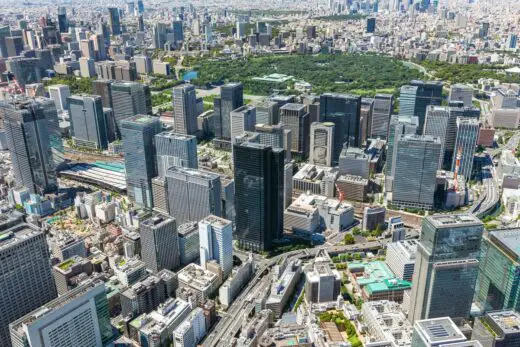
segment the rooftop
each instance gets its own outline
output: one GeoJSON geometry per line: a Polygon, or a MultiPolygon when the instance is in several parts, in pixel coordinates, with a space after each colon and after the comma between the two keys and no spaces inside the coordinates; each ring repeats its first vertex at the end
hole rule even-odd
{"type": "Polygon", "coordinates": [[[504,334],[520,334],[520,313],[510,310],[508,311],[501,311],[488,313],[489,318],[491,318],[495,324],[497,324],[504,334]]]}
{"type": "Polygon", "coordinates": [[[361,286],[367,285],[371,283],[382,283],[386,280],[394,279],[395,276],[387,265],[382,261],[373,261],[369,262],[353,261],[347,265],[350,272],[358,274],[362,272],[362,275],[357,275],[356,279],[357,283],[361,286]]]}
{"type": "Polygon", "coordinates": [[[210,215],[206,217],[199,223],[208,224],[209,224],[220,229],[222,229],[228,226],[232,226],[232,222],[226,219],[214,215],[210,215]]]}
{"type": "Polygon", "coordinates": [[[445,228],[457,226],[482,225],[483,225],[481,221],[476,217],[472,214],[439,214],[426,217],[426,220],[430,222],[430,223],[437,228],[445,228]]]}
{"type": "Polygon", "coordinates": [[[36,236],[40,235],[43,232],[38,228],[28,224],[22,223],[4,231],[0,232],[0,252],[15,246],[16,245],[36,236]]]}
{"type": "Polygon", "coordinates": [[[301,104],[291,103],[287,103],[280,108],[281,110],[298,111],[305,109],[305,105],[301,104]]]}
{"type": "Polygon", "coordinates": [[[436,345],[439,345],[443,343],[456,342],[463,342],[467,339],[460,330],[455,324],[449,317],[443,317],[441,318],[428,319],[415,322],[415,327],[420,334],[429,342],[436,345]]]}
{"type": "Polygon", "coordinates": [[[197,264],[192,263],[181,269],[178,273],[178,280],[195,289],[200,291],[204,291],[211,287],[215,284],[218,279],[216,274],[205,269],[197,264]]]}
{"type": "Polygon", "coordinates": [[[182,140],[195,140],[196,142],[196,136],[188,135],[184,134],[180,134],[173,131],[164,131],[154,136],[158,137],[162,137],[171,139],[182,140]]]}

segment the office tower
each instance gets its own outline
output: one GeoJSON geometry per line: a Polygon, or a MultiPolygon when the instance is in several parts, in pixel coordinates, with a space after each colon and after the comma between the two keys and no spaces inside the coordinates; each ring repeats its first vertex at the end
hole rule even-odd
{"type": "Polygon", "coordinates": [[[99,95],[102,99],[102,103],[104,108],[112,108],[112,96],[111,87],[113,82],[109,80],[97,79],[99,80],[94,80],[92,83],[92,93],[95,95],[99,95]]]}
{"type": "Polygon", "coordinates": [[[404,134],[415,134],[417,130],[418,120],[416,117],[409,118],[395,115],[391,119],[389,127],[389,134],[387,143],[387,147],[385,171],[386,178],[385,189],[387,191],[392,191],[393,185],[393,178],[395,175],[396,160],[395,155],[395,150],[397,147],[397,142],[400,136],[404,134]]]}
{"type": "Polygon", "coordinates": [[[68,97],[70,123],[71,121],[71,133],[74,144],[81,147],[85,147],[97,149],[106,149],[108,144],[108,140],[106,132],[107,128],[103,111],[101,96],[81,95],[68,97]]]}
{"type": "Polygon", "coordinates": [[[396,206],[429,209],[433,208],[436,183],[436,177],[441,150],[441,143],[439,138],[430,136],[408,135],[400,135],[397,142],[397,146],[394,151],[395,159],[395,171],[393,186],[392,204],[396,206]]]}
{"type": "Polygon", "coordinates": [[[458,162],[457,158],[459,153],[461,154],[460,165],[458,168],[458,174],[463,175],[468,180],[472,177],[473,161],[479,134],[479,120],[472,118],[465,118],[459,117],[457,120],[457,132],[455,144],[455,152],[452,164],[452,170],[454,173],[457,169],[458,162]]]}
{"type": "Polygon", "coordinates": [[[120,22],[119,9],[110,7],[112,8],[108,8],[109,15],[108,17],[108,21],[111,31],[112,35],[120,35],[121,33],[121,26],[120,22]]]}
{"type": "Polygon", "coordinates": [[[483,238],[481,255],[479,259],[479,274],[476,291],[475,301],[482,311],[487,312],[497,310],[505,310],[509,309],[519,311],[520,309],[520,291],[517,284],[520,283],[520,241],[518,237],[518,229],[501,229],[491,231],[483,238]]]}
{"type": "Polygon", "coordinates": [[[102,346],[110,342],[112,335],[112,327],[110,321],[107,296],[105,284],[100,280],[90,280],[84,284],[49,302],[45,302],[43,306],[9,324],[12,347],[35,346],[57,347],[62,346],[102,346]]]}
{"type": "Polygon", "coordinates": [[[22,37],[20,36],[14,36],[10,37],[6,37],[5,40],[5,44],[7,49],[7,53],[9,57],[19,56],[22,51],[23,51],[24,47],[24,42],[22,37]]]}
{"type": "Polygon", "coordinates": [[[153,274],[163,269],[172,270],[176,269],[180,265],[179,250],[179,246],[177,230],[177,224],[175,219],[160,215],[156,215],[140,223],[141,247],[141,253],[142,259],[146,265],[146,268],[152,270],[153,274]]]}
{"type": "Polygon", "coordinates": [[[133,16],[135,11],[135,5],[133,1],[129,1],[131,2],[126,2],[126,13],[130,15],[131,16],[133,16]]]}
{"type": "Polygon", "coordinates": [[[154,139],[155,135],[161,131],[161,125],[159,118],[145,115],[136,115],[125,119],[121,121],[121,129],[126,172],[127,192],[130,199],[140,205],[146,208],[152,208],[153,204],[151,184],[151,179],[157,175],[154,139]]]}
{"type": "Polygon", "coordinates": [[[9,229],[0,232],[0,271],[2,275],[0,279],[0,294],[2,299],[0,303],[0,340],[3,346],[10,346],[9,323],[34,310],[57,297],[57,293],[51,270],[49,250],[44,233],[34,226],[27,224],[19,224],[9,229]]]}
{"type": "Polygon", "coordinates": [[[305,105],[292,103],[287,103],[280,108],[280,120],[284,125],[285,128],[291,131],[292,142],[291,145],[291,152],[298,154],[299,156],[306,157],[309,152],[310,124],[310,116],[305,110],[305,105]]]}
{"type": "Polygon", "coordinates": [[[480,38],[484,38],[488,36],[489,30],[489,22],[483,22],[481,27],[479,31],[479,36],[480,38]]]}
{"type": "Polygon", "coordinates": [[[11,32],[9,24],[8,26],[4,26],[0,27],[0,57],[7,58],[8,56],[6,44],[5,40],[6,38],[11,36],[11,32]]]}
{"type": "Polygon", "coordinates": [[[426,109],[428,105],[441,105],[442,95],[443,83],[438,81],[428,81],[414,80],[410,82],[411,86],[417,87],[417,93],[415,99],[413,116],[419,117],[419,126],[418,130],[421,134],[424,128],[424,124],[426,113],[426,109]]]}
{"type": "Polygon", "coordinates": [[[476,318],[473,328],[472,335],[472,339],[480,342],[483,347],[511,347],[520,346],[520,313],[512,310],[506,310],[487,313],[486,315],[476,318]]]}
{"type": "Polygon", "coordinates": [[[370,17],[372,18],[368,18],[366,24],[366,32],[369,33],[374,33],[376,28],[376,18],[374,17],[370,17]]]}
{"type": "Polygon", "coordinates": [[[417,98],[418,92],[418,88],[419,87],[415,86],[406,85],[401,87],[400,91],[399,106],[399,116],[403,118],[411,118],[417,116],[415,112],[416,106],[415,106],[417,98]]]}
{"type": "Polygon", "coordinates": [[[200,254],[200,243],[198,223],[196,222],[189,222],[184,224],[183,224],[178,227],[179,247],[179,253],[180,261],[181,265],[186,265],[190,263],[196,262],[199,258],[200,254]]]}
{"type": "Polygon", "coordinates": [[[373,109],[372,114],[371,123],[369,127],[370,131],[369,138],[378,138],[387,139],[388,135],[390,118],[393,110],[393,95],[385,94],[376,94],[373,100],[373,109]]]}
{"type": "Polygon", "coordinates": [[[310,128],[310,148],[309,163],[312,164],[332,167],[332,159],[334,144],[334,123],[328,122],[323,123],[313,122],[310,128]]]}
{"type": "Polygon", "coordinates": [[[449,100],[450,102],[457,101],[462,101],[464,107],[472,107],[473,105],[473,89],[472,87],[468,85],[458,84],[453,84],[450,89],[449,100]]]}
{"type": "Polygon", "coordinates": [[[464,344],[467,340],[465,336],[455,324],[450,317],[443,317],[441,318],[418,320],[413,324],[413,329],[411,346],[415,347],[462,346],[471,346],[467,344],[464,344]]]}
{"type": "Polygon", "coordinates": [[[105,60],[105,61],[96,62],[94,66],[96,71],[96,75],[101,79],[115,80],[120,81],[130,81],[128,82],[136,81],[138,77],[136,63],[133,61],[122,60],[110,61],[105,60]]]}
{"type": "Polygon", "coordinates": [[[341,153],[339,159],[338,165],[340,173],[350,175],[362,177],[368,179],[370,176],[370,157],[363,149],[351,147],[349,148],[344,148],[341,153]]]}
{"type": "Polygon", "coordinates": [[[121,133],[120,124],[123,119],[140,114],[152,114],[151,100],[151,96],[149,87],[135,82],[113,82],[110,88],[111,92],[112,106],[117,129],[116,130],[119,135],[121,133]]]}
{"type": "Polygon", "coordinates": [[[385,219],[386,209],[380,206],[368,207],[370,206],[365,206],[363,214],[362,226],[363,230],[367,230],[370,231],[379,229],[382,230],[385,223],[385,219]]]}
{"type": "Polygon", "coordinates": [[[284,151],[260,144],[247,142],[233,145],[233,154],[235,166],[234,176],[235,184],[236,236],[241,247],[257,251],[269,250],[272,246],[272,241],[280,237],[282,232],[283,222],[284,151]]]}
{"type": "Polygon", "coordinates": [[[157,159],[158,172],[159,176],[164,177],[168,169],[173,166],[197,169],[198,167],[197,150],[197,140],[195,136],[177,134],[171,131],[167,131],[159,133],[155,137],[155,143],[157,159]]]}
{"type": "Polygon", "coordinates": [[[478,271],[480,247],[484,227],[482,222],[472,214],[458,214],[446,215],[439,214],[427,217],[423,220],[420,241],[417,247],[417,254],[408,317],[411,323],[418,320],[442,317],[461,318],[468,318],[473,300],[478,271]]]}
{"type": "Polygon", "coordinates": [[[234,110],[242,106],[243,106],[243,85],[240,83],[228,83],[221,87],[221,96],[214,99],[214,116],[215,136],[220,139],[231,140],[231,132],[230,113],[234,110]]]}
{"type": "Polygon", "coordinates": [[[312,263],[312,267],[305,273],[305,294],[307,303],[322,303],[335,301],[340,294],[341,280],[340,274],[336,269],[329,255],[326,250],[319,250],[316,255],[312,263]]]}
{"type": "Polygon", "coordinates": [[[361,98],[360,119],[360,126],[359,133],[360,141],[361,145],[365,144],[367,140],[370,136],[371,130],[371,126],[373,113],[374,99],[370,98],[361,98]]]}
{"type": "Polygon", "coordinates": [[[96,73],[95,70],[95,66],[94,59],[90,58],[81,57],[80,59],[79,57],[80,73],[81,77],[88,77],[86,78],[94,77],[96,73]]]}
{"type": "Polygon", "coordinates": [[[173,88],[172,97],[173,97],[174,121],[175,126],[174,127],[175,132],[181,134],[195,135],[197,131],[197,114],[196,107],[197,99],[194,85],[189,85],[184,85],[173,88]]]}
{"type": "Polygon", "coordinates": [[[143,14],[144,12],[144,5],[142,0],[137,0],[137,9],[139,14],[143,14]]]}
{"type": "Polygon", "coordinates": [[[233,144],[236,137],[241,135],[247,131],[254,131],[256,122],[256,107],[249,105],[244,105],[234,110],[230,113],[231,129],[231,140],[233,144]]]}
{"type": "Polygon", "coordinates": [[[385,262],[395,275],[398,278],[405,281],[412,282],[414,272],[416,255],[417,253],[417,245],[418,241],[414,239],[406,240],[394,241],[387,244],[387,254],[385,262]]]}
{"type": "Polygon", "coordinates": [[[510,33],[507,38],[506,43],[506,49],[516,49],[518,38],[519,37],[515,34],[510,33]]]}
{"type": "Polygon", "coordinates": [[[8,147],[10,151],[16,185],[27,187],[30,193],[37,194],[56,192],[58,188],[56,173],[56,164],[53,152],[54,135],[48,119],[48,113],[56,112],[53,101],[46,99],[36,99],[42,101],[25,100],[17,101],[13,104],[5,103],[0,103],[0,115],[4,122],[8,147]]]}
{"type": "Polygon", "coordinates": [[[286,153],[286,161],[291,161],[291,156],[292,134],[289,129],[285,129],[283,123],[279,123],[275,125],[259,124],[257,123],[255,126],[255,134],[258,135],[258,142],[262,144],[270,146],[274,148],[283,148],[286,153]]]}
{"type": "Polygon", "coordinates": [[[209,44],[213,42],[213,32],[212,25],[209,23],[204,25],[204,32],[205,40],[206,44],[209,44]]]}
{"type": "Polygon", "coordinates": [[[220,176],[214,173],[179,167],[170,167],[166,173],[166,178],[169,204],[169,215],[175,218],[179,225],[192,221],[198,221],[211,214],[221,216],[221,185],[220,176]]]}
{"type": "Polygon", "coordinates": [[[177,21],[173,21],[172,26],[174,42],[175,47],[179,47],[179,43],[183,41],[184,41],[183,26],[183,22],[180,20],[175,20],[177,21]]]}
{"type": "Polygon", "coordinates": [[[320,110],[321,120],[325,122],[331,122],[335,124],[334,152],[333,157],[333,164],[337,163],[339,156],[344,145],[358,147],[360,144],[359,132],[360,124],[361,97],[347,94],[339,94],[327,93],[320,96],[320,110]]]}
{"type": "Polygon", "coordinates": [[[68,85],[52,85],[48,87],[49,96],[55,103],[56,109],[59,111],[67,110],[68,108],[67,98],[70,96],[70,89],[68,85]]]}
{"type": "Polygon", "coordinates": [[[450,117],[449,110],[447,107],[439,106],[433,106],[429,105],[426,112],[426,117],[424,131],[424,135],[427,135],[440,138],[441,144],[441,155],[439,159],[439,169],[441,169],[445,157],[444,152],[445,145],[448,128],[449,119],[450,117]]]}
{"type": "Polygon", "coordinates": [[[69,29],[69,24],[67,19],[66,8],[61,6],[59,7],[58,8],[58,26],[60,33],[67,33],[69,29]]]}
{"type": "Polygon", "coordinates": [[[214,260],[221,266],[224,278],[226,278],[230,275],[233,268],[233,230],[231,221],[216,216],[210,215],[199,222],[200,262],[201,266],[206,269],[206,264],[210,261],[214,260]]]}
{"type": "Polygon", "coordinates": [[[245,37],[247,35],[246,30],[246,24],[245,22],[237,21],[236,24],[236,37],[237,39],[241,39],[245,37]]]}
{"type": "Polygon", "coordinates": [[[96,58],[95,54],[93,41],[88,39],[86,39],[80,41],[80,47],[82,54],[82,56],[87,58],[94,59],[96,58]]]}
{"type": "Polygon", "coordinates": [[[256,114],[257,124],[261,124],[268,125],[278,124],[279,120],[279,108],[277,103],[273,101],[265,101],[256,105],[256,114]]]}

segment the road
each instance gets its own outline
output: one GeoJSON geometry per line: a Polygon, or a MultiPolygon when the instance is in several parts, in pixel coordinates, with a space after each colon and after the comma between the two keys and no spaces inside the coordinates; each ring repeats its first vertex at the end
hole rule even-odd
{"type": "Polygon", "coordinates": [[[377,241],[359,244],[343,246],[324,246],[288,252],[269,259],[264,259],[257,264],[257,268],[253,278],[233,302],[226,313],[225,313],[204,340],[202,346],[207,347],[224,346],[231,343],[232,338],[236,335],[243,323],[242,318],[245,313],[250,313],[254,305],[254,294],[255,289],[263,289],[266,284],[270,290],[271,279],[269,270],[281,260],[288,257],[305,258],[314,257],[319,250],[325,248],[332,255],[349,252],[376,250],[382,248],[383,244],[377,241]]]}

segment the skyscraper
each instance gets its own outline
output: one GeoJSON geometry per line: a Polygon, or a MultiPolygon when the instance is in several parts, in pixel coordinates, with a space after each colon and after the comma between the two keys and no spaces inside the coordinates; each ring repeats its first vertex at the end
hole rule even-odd
{"type": "Polygon", "coordinates": [[[111,92],[112,81],[110,80],[97,79],[92,82],[92,93],[95,95],[99,95],[102,99],[102,103],[104,108],[111,108],[113,107],[112,100],[112,90],[111,92]]]}
{"type": "Polygon", "coordinates": [[[442,97],[443,83],[439,81],[428,81],[414,80],[410,82],[410,85],[418,87],[415,103],[414,117],[416,115],[419,119],[419,133],[423,133],[422,132],[424,128],[424,124],[426,113],[426,109],[428,105],[441,105],[442,97]]]}
{"type": "Polygon", "coordinates": [[[455,144],[455,153],[452,164],[452,171],[455,172],[457,163],[457,153],[460,151],[462,155],[460,166],[458,170],[459,174],[464,176],[468,181],[471,177],[473,165],[473,160],[479,135],[479,119],[459,117],[457,120],[457,134],[455,144]]]}
{"type": "Polygon", "coordinates": [[[476,290],[475,300],[477,304],[482,310],[487,312],[491,311],[509,309],[520,311],[520,288],[517,287],[520,282],[520,241],[518,237],[519,229],[499,229],[493,230],[483,237],[482,248],[481,255],[479,259],[479,273],[476,290]]]}
{"type": "Polygon", "coordinates": [[[332,159],[334,144],[334,123],[328,122],[323,123],[315,122],[311,124],[310,131],[310,148],[309,163],[312,164],[332,167],[332,159]]]}
{"type": "Polygon", "coordinates": [[[439,138],[430,136],[408,135],[400,135],[397,142],[397,147],[394,151],[395,159],[395,171],[393,186],[392,204],[399,207],[408,207],[428,209],[433,209],[434,195],[436,184],[436,176],[441,150],[441,143],[439,138]]]}
{"type": "Polygon", "coordinates": [[[376,18],[374,17],[372,17],[367,19],[367,23],[366,32],[369,33],[374,33],[376,28],[376,18]]]}
{"type": "Polygon", "coordinates": [[[279,108],[277,103],[272,101],[265,101],[256,105],[256,114],[257,124],[262,124],[269,125],[278,124],[279,120],[279,108]]]}
{"type": "Polygon", "coordinates": [[[173,36],[174,42],[173,42],[175,47],[179,47],[180,44],[183,40],[184,42],[183,24],[182,20],[175,20],[177,21],[173,21],[172,26],[173,36]]]}
{"type": "Polygon", "coordinates": [[[160,215],[156,215],[140,223],[141,249],[141,253],[142,259],[148,269],[152,270],[153,273],[156,273],[163,269],[172,270],[176,269],[180,265],[179,246],[177,228],[177,224],[175,219],[160,215]]]}
{"type": "Polygon", "coordinates": [[[108,144],[107,129],[101,98],[100,96],[82,95],[76,95],[68,98],[70,122],[71,122],[71,133],[75,145],[82,147],[87,147],[97,149],[106,149],[108,144]]]}
{"type": "Polygon", "coordinates": [[[155,137],[155,143],[157,159],[158,172],[159,176],[164,177],[168,168],[173,166],[197,169],[198,167],[197,150],[197,140],[195,136],[178,134],[171,131],[167,131],[159,133],[155,137]]]}
{"type": "Polygon", "coordinates": [[[359,132],[360,124],[361,97],[352,95],[344,94],[326,93],[321,95],[320,100],[320,113],[322,121],[335,123],[335,133],[334,144],[333,163],[337,163],[339,156],[344,145],[351,146],[360,146],[359,132]]]}
{"type": "Polygon", "coordinates": [[[8,25],[0,27],[0,57],[7,58],[8,56],[6,43],[5,39],[11,36],[11,32],[10,27],[11,26],[8,25]]]}
{"type": "Polygon", "coordinates": [[[230,113],[231,123],[231,140],[233,144],[235,137],[242,135],[245,131],[254,131],[256,122],[256,107],[249,105],[244,105],[234,110],[230,113]]]}
{"type": "Polygon", "coordinates": [[[473,104],[473,89],[471,86],[460,84],[455,84],[450,87],[449,102],[456,101],[462,101],[465,108],[466,107],[471,107],[473,104]]]}
{"type": "Polygon", "coordinates": [[[10,151],[15,180],[17,185],[26,187],[32,193],[41,194],[45,193],[56,192],[58,188],[56,173],[56,163],[53,154],[53,141],[55,141],[49,121],[47,117],[50,112],[56,113],[53,102],[48,99],[37,99],[43,102],[23,99],[14,103],[0,103],[0,116],[4,121],[8,146],[10,151]]]}
{"type": "Polygon", "coordinates": [[[18,224],[12,228],[0,232],[0,273],[3,273],[0,277],[0,313],[0,340],[3,346],[10,346],[9,323],[34,310],[57,297],[57,293],[51,270],[49,250],[44,233],[39,229],[29,224],[18,224]]]}
{"type": "Polygon", "coordinates": [[[169,204],[169,215],[175,218],[179,225],[183,224],[187,222],[198,221],[211,214],[218,216],[222,216],[221,203],[221,185],[220,176],[214,173],[179,167],[170,167],[166,173],[167,189],[169,204]]]}
{"type": "Polygon", "coordinates": [[[206,263],[214,259],[221,267],[223,272],[224,278],[227,278],[231,273],[233,266],[233,230],[231,221],[216,216],[210,215],[199,222],[200,261],[202,267],[206,268],[206,263]]]}
{"type": "Polygon", "coordinates": [[[243,85],[240,83],[229,83],[221,87],[221,96],[214,99],[214,115],[215,137],[219,139],[230,141],[231,139],[231,133],[230,112],[242,106],[243,106],[243,85]]]}
{"type": "Polygon", "coordinates": [[[195,135],[197,131],[197,118],[196,105],[197,101],[195,87],[192,85],[183,85],[173,88],[173,101],[175,132],[181,134],[195,135]]]}
{"type": "Polygon", "coordinates": [[[478,218],[471,214],[458,214],[446,215],[438,214],[424,218],[423,222],[414,272],[409,314],[408,319],[412,322],[419,320],[442,317],[461,318],[469,318],[478,272],[478,260],[484,226],[478,218]]]}
{"type": "Polygon", "coordinates": [[[60,33],[67,33],[69,29],[69,24],[67,19],[66,8],[66,7],[61,6],[59,7],[58,8],[58,26],[60,33]]]}
{"type": "Polygon", "coordinates": [[[112,104],[117,130],[116,128],[117,135],[120,135],[120,124],[123,119],[140,114],[152,114],[151,96],[149,87],[135,82],[113,82],[110,87],[112,104]]]}
{"type": "Polygon", "coordinates": [[[415,112],[417,96],[418,94],[418,88],[419,87],[415,86],[406,85],[401,87],[400,91],[399,106],[399,116],[405,118],[411,118],[417,116],[415,112]]]}
{"type": "Polygon", "coordinates": [[[157,174],[156,161],[156,154],[154,143],[154,138],[161,130],[161,124],[158,118],[146,115],[137,115],[124,119],[121,123],[123,150],[125,157],[125,161],[127,188],[127,192],[130,199],[140,205],[147,208],[153,208],[151,181],[157,174]]]}
{"type": "Polygon", "coordinates": [[[112,325],[111,327],[105,284],[100,280],[88,280],[87,282],[75,288],[61,296],[49,302],[45,302],[43,306],[20,318],[10,324],[11,340],[13,347],[34,346],[46,346],[51,347],[66,346],[102,346],[109,342],[112,337],[112,325]]]}
{"type": "Polygon", "coordinates": [[[393,95],[387,94],[377,94],[374,98],[372,115],[370,127],[370,138],[378,138],[387,139],[389,129],[389,125],[390,119],[393,109],[393,95]]]}
{"type": "Polygon", "coordinates": [[[447,107],[439,106],[431,106],[431,105],[427,107],[425,124],[424,131],[424,135],[428,135],[439,138],[441,142],[441,155],[439,159],[439,169],[442,169],[442,164],[444,160],[444,151],[447,132],[450,114],[449,115],[449,110],[447,107]]]}
{"type": "Polygon", "coordinates": [[[272,246],[273,241],[281,236],[283,226],[284,166],[284,150],[260,144],[248,142],[233,145],[233,154],[235,166],[234,178],[235,182],[236,237],[242,247],[257,251],[269,250],[272,246]]]}
{"type": "Polygon", "coordinates": [[[110,7],[111,8],[108,8],[109,15],[108,20],[112,35],[120,35],[121,33],[121,26],[120,22],[119,9],[110,7]]]}
{"type": "Polygon", "coordinates": [[[307,156],[309,152],[310,124],[310,115],[305,110],[305,105],[292,103],[287,103],[280,108],[280,120],[284,125],[285,128],[291,131],[292,142],[291,145],[291,152],[296,153],[303,157],[307,156]]]}

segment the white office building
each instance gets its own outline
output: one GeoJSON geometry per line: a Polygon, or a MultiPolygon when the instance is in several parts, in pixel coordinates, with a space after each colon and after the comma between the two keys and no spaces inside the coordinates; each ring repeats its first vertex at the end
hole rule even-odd
{"type": "Polygon", "coordinates": [[[196,347],[198,344],[205,336],[207,331],[206,322],[203,310],[199,306],[193,310],[183,322],[177,327],[173,333],[174,345],[176,347],[196,347]]]}
{"type": "Polygon", "coordinates": [[[414,239],[410,240],[404,240],[387,244],[387,250],[386,263],[395,275],[400,279],[411,282],[414,271],[417,248],[417,240],[414,239]]]}
{"type": "Polygon", "coordinates": [[[199,222],[200,261],[202,267],[206,268],[206,264],[210,261],[215,260],[221,267],[225,278],[231,273],[233,266],[233,235],[232,222],[222,218],[212,215],[210,215],[199,222]]]}

